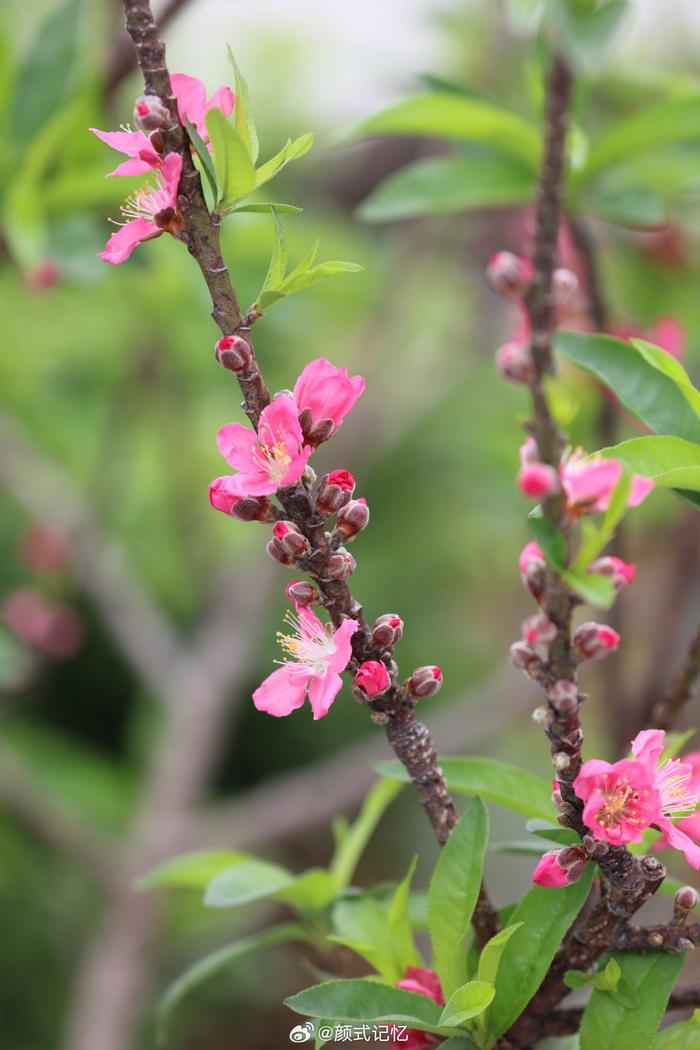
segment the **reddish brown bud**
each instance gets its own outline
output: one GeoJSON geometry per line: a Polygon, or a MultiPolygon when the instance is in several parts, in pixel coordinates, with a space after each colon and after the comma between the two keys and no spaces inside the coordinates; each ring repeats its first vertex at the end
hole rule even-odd
{"type": "Polygon", "coordinates": [[[294,559],[292,558],[277,540],[274,538],[267,543],[266,550],[268,555],[282,564],[287,565],[293,564],[294,559]]]}
{"type": "Polygon", "coordinates": [[[579,705],[579,700],[578,689],[575,683],[569,680],[561,679],[554,683],[548,693],[549,699],[552,705],[559,714],[566,714],[575,711],[579,705]]]}
{"type": "Polygon", "coordinates": [[[398,615],[391,613],[386,613],[376,619],[372,633],[372,641],[374,645],[381,648],[393,646],[401,639],[403,630],[403,622],[398,615]]]}
{"type": "Polygon", "coordinates": [[[487,280],[492,289],[499,294],[509,298],[522,298],[527,286],[527,267],[523,260],[511,252],[505,251],[499,251],[494,254],[489,261],[486,271],[487,280]]]}
{"type": "Polygon", "coordinates": [[[307,539],[296,525],[290,521],[278,521],[273,528],[273,535],[274,539],[285,553],[292,560],[302,557],[308,553],[310,549],[310,545],[307,539]]]}
{"type": "Polygon", "coordinates": [[[314,585],[307,581],[294,580],[289,583],[285,589],[286,596],[297,606],[307,607],[311,605],[316,604],[320,601],[320,594],[318,590],[314,585]]]}
{"type": "Polygon", "coordinates": [[[352,499],[337,513],[335,533],[342,535],[346,539],[352,538],[366,527],[369,521],[369,510],[365,498],[360,498],[356,500],[352,499]]]}
{"type": "Polygon", "coordinates": [[[330,438],[334,432],[335,428],[333,420],[329,418],[325,418],[312,423],[304,433],[304,437],[306,444],[316,447],[330,438]]]}
{"type": "Polygon", "coordinates": [[[346,470],[335,470],[323,476],[319,484],[316,497],[316,511],[325,516],[337,512],[350,501],[355,487],[355,482],[351,473],[346,470]]]}
{"type": "Polygon", "coordinates": [[[579,286],[578,278],[574,272],[564,267],[557,267],[552,274],[552,294],[557,305],[565,305],[571,300],[577,291],[579,286]]]}
{"type": "Polygon", "coordinates": [[[579,660],[594,659],[602,659],[618,648],[621,639],[619,634],[612,627],[592,621],[587,621],[579,626],[574,633],[572,641],[573,649],[579,660]]]}
{"type": "Polygon", "coordinates": [[[252,354],[249,344],[241,337],[228,335],[218,340],[215,347],[215,354],[217,359],[222,366],[236,374],[245,373],[250,367],[252,360],[252,354]]]}
{"type": "Polygon", "coordinates": [[[356,568],[356,560],[345,548],[341,547],[329,557],[326,568],[326,574],[329,579],[342,580],[348,579],[354,572],[356,568]]]}
{"type": "Polygon", "coordinates": [[[406,686],[406,691],[409,697],[420,698],[433,695],[439,691],[442,686],[443,678],[441,668],[435,665],[427,665],[416,669],[407,681],[406,686]]]}
{"type": "Polygon", "coordinates": [[[142,131],[147,133],[163,128],[167,128],[171,121],[170,112],[159,97],[155,95],[143,95],[136,100],[134,111],[134,120],[137,127],[142,131]]]}
{"type": "Polygon", "coordinates": [[[496,365],[501,376],[511,381],[523,384],[530,384],[535,377],[535,365],[529,348],[525,345],[514,340],[500,347],[496,352],[495,357],[496,365]]]}
{"type": "Polygon", "coordinates": [[[244,497],[237,499],[230,510],[231,516],[242,521],[272,522],[277,520],[278,514],[277,510],[266,496],[259,497],[244,497]]]}

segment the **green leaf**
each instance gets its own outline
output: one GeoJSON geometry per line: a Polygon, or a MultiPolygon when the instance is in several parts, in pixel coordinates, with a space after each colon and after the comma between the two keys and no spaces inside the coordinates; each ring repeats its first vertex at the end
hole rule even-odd
{"type": "Polygon", "coordinates": [[[281,924],[217,950],[208,955],[189,968],[170,985],[161,999],[157,1009],[157,1021],[158,1041],[161,1045],[165,1042],[167,1026],[174,1010],[184,997],[200,984],[233,962],[264,947],[292,940],[307,940],[306,931],[296,923],[281,924]]]}
{"type": "Polygon", "coordinates": [[[283,901],[299,911],[312,913],[322,911],[336,896],[335,883],[327,870],[322,868],[312,868],[295,877],[292,882],[285,886],[274,894],[275,898],[283,901]]]}
{"type": "Polygon", "coordinates": [[[670,1026],[659,1033],[653,1045],[653,1050],[700,1050],[700,1010],[695,1010],[691,1018],[674,1025],[670,1026]]]}
{"type": "Polygon", "coordinates": [[[234,82],[236,99],[234,106],[234,125],[250,156],[254,165],[258,161],[259,145],[257,132],[252,113],[248,86],[237,65],[231,47],[227,45],[228,58],[234,74],[234,82]]]}
{"type": "Polygon", "coordinates": [[[607,577],[601,574],[589,573],[579,573],[575,571],[563,570],[561,576],[565,583],[581,597],[586,602],[607,609],[613,605],[616,597],[616,593],[612,581],[607,577]]]}
{"type": "Polygon", "coordinates": [[[327,937],[330,941],[345,945],[366,960],[386,982],[394,984],[404,976],[405,970],[396,959],[394,938],[389,926],[387,911],[379,902],[368,895],[341,900],[336,903],[332,912],[332,927],[335,932],[327,937]]]}
{"type": "Polygon", "coordinates": [[[641,955],[630,953],[614,953],[613,958],[619,966],[622,974],[638,997],[637,1006],[625,1005],[619,998],[607,991],[595,989],[584,1012],[580,1032],[581,1050],[599,1050],[602,1045],[608,1050],[650,1050],[670,994],[685,962],[685,957],[656,953],[641,955]]]}
{"type": "Polygon", "coordinates": [[[700,492],[700,445],[673,436],[646,436],[628,440],[602,450],[604,456],[617,459],[623,463],[628,470],[653,478],[656,486],[666,488],[679,488],[700,492]]]}
{"type": "Polygon", "coordinates": [[[240,863],[256,859],[247,854],[237,851],[198,851],[177,856],[158,866],[137,879],[136,887],[141,890],[170,887],[175,888],[205,888],[218,873],[240,863]]]}
{"type": "Polygon", "coordinates": [[[652,367],[666,375],[675,382],[700,419],[700,393],[693,384],[688,374],[681,363],[664,349],[645,340],[632,338],[632,344],[652,367]]]}
{"type": "Polygon", "coordinates": [[[610,222],[636,229],[653,229],[662,225],[667,221],[668,209],[662,196],[650,188],[616,180],[608,186],[597,187],[583,198],[583,207],[610,222]]]}
{"type": "Polygon", "coordinates": [[[462,1025],[466,1021],[484,1013],[491,1003],[495,994],[494,984],[481,980],[475,980],[466,983],[455,990],[447,1002],[440,1017],[440,1024],[449,1027],[462,1025]]]}
{"type": "Polygon", "coordinates": [[[265,305],[264,298],[266,292],[276,290],[284,278],[287,268],[287,250],[285,229],[273,208],[270,213],[273,220],[275,231],[275,240],[268,270],[257,301],[261,306],[265,305]]]}
{"type": "Polygon", "coordinates": [[[255,174],[255,188],[259,187],[272,179],[289,163],[305,155],[312,147],[314,138],[313,133],[309,132],[302,135],[292,141],[288,141],[283,148],[272,158],[258,168],[255,174]]]}
{"type": "Polygon", "coordinates": [[[295,275],[291,274],[286,277],[279,287],[279,291],[283,292],[285,296],[294,294],[330,277],[339,275],[343,273],[360,272],[364,269],[361,265],[346,261],[334,260],[318,264],[312,267],[305,272],[295,275]]]}
{"type": "Polygon", "coordinates": [[[539,130],[527,121],[487,101],[458,95],[452,92],[436,92],[407,99],[362,122],[350,131],[351,136],[411,135],[434,137],[485,144],[522,162],[529,170],[536,171],[541,151],[541,138],[539,130]]]}
{"type": "Polygon", "coordinates": [[[523,923],[526,928],[523,935],[511,939],[505,948],[499,970],[496,996],[491,1008],[490,1025],[495,1037],[503,1034],[520,1015],[540,985],[565,935],[581,908],[588,894],[594,874],[595,865],[589,865],[579,881],[569,886],[558,889],[533,886],[518,904],[510,919],[512,924],[523,923]]]}
{"type": "Polygon", "coordinates": [[[551,567],[560,572],[566,564],[567,552],[566,538],[562,530],[546,518],[534,514],[528,517],[528,529],[533,539],[537,541],[551,567]]]}
{"type": "Polygon", "coordinates": [[[524,925],[521,921],[507,926],[489,940],[483,948],[479,959],[478,970],[478,979],[495,985],[502,956],[506,946],[512,936],[524,925]]]}
{"type": "Polygon", "coordinates": [[[206,114],[206,125],[213,151],[214,163],[219,191],[219,205],[224,212],[243,198],[255,188],[256,182],[255,169],[245,144],[237,131],[218,108],[213,108],[206,114]]]}
{"type": "MultiPolygon", "coordinates": [[[[590,582],[591,576],[587,572],[588,566],[596,559],[613,537],[617,527],[627,510],[632,480],[631,476],[623,464],[623,471],[610,497],[609,503],[599,528],[589,524],[584,534],[584,538],[571,570],[578,577],[590,582]]],[[[610,596],[612,585],[609,579],[604,580],[609,587],[597,590],[605,605],[606,596],[610,605],[615,595],[610,596]]]]}
{"type": "Polygon", "coordinates": [[[210,153],[204,141],[186,115],[184,115],[182,119],[189,138],[193,146],[202,165],[203,170],[211,187],[215,203],[219,198],[219,188],[217,183],[216,174],[210,153]]]}
{"type": "MultiPolygon", "coordinates": [[[[468,795],[479,795],[486,800],[530,817],[536,817],[550,821],[554,812],[551,797],[551,782],[527,771],[494,759],[468,756],[439,759],[451,791],[468,795]]],[[[407,782],[411,779],[399,761],[382,761],[374,765],[381,775],[407,782]]]]}
{"type": "Polygon", "coordinates": [[[478,155],[473,157],[441,157],[422,160],[403,168],[382,181],[358,209],[358,216],[366,222],[384,222],[418,216],[445,214],[489,207],[519,204],[531,198],[534,180],[532,172],[513,159],[507,157],[478,155]]]}
{"type": "Polygon", "coordinates": [[[284,203],[274,202],[270,203],[266,202],[258,203],[246,203],[234,206],[230,209],[230,213],[271,213],[273,210],[279,214],[296,214],[300,213],[304,210],[299,207],[284,203]]]}
{"type": "Polygon", "coordinates": [[[369,979],[333,980],[314,986],[288,998],[283,1002],[292,1010],[306,1016],[330,1019],[334,1021],[391,1023],[400,1024],[437,1034],[450,1035],[450,1030],[440,1025],[441,1006],[426,996],[385,985],[369,979]]]}
{"type": "Polygon", "coordinates": [[[390,905],[387,919],[393,947],[393,954],[403,975],[409,966],[421,966],[421,959],[416,948],[414,940],[409,906],[410,902],[410,889],[418,858],[414,856],[405,877],[398,885],[390,905]]]}
{"type": "Polygon", "coordinates": [[[82,0],[64,0],[38,25],[19,71],[15,88],[12,118],[13,132],[10,142],[22,145],[31,141],[41,126],[60,109],[69,97],[76,77],[79,53],[79,36],[83,6],[82,0]]]}
{"type": "Polygon", "coordinates": [[[609,0],[603,3],[582,5],[578,0],[555,0],[549,6],[548,15],[557,27],[564,52],[574,64],[585,69],[595,68],[604,57],[628,10],[627,0],[609,0]]]}
{"type": "Polygon", "coordinates": [[[551,821],[544,821],[537,819],[531,819],[526,822],[526,830],[537,836],[560,845],[568,845],[580,843],[580,838],[573,829],[565,828],[551,823],[551,821]]]}
{"type": "Polygon", "coordinates": [[[657,433],[675,436],[700,444],[700,421],[680,386],[668,375],[652,365],[639,350],[628,342],[604,335],[592,335],[574,332],[562,331],[556,337],[554,349],[609,387],[631,413],[657,433]]]}
{"type": "Polygon", "coordinates": [[[355,822],[341,837],[329,867],[338,891],[344,889],[351,881],[360,858],[385,811],[402,790],[402,785],[394,781],[380,780],[370,789],[363,802],[355,822]]]}
{"type": "Polygon", "coordinates": [[[576,182],[584,183],[617,164],[627,163],[634,157],[658,152],[661,147],[678,143],[686,143],[700,139],[700,94],[687,97],[670,99],[639,108],[630,116],[615,120],[610,129],[600,134],[592,142],[586,163],[582,171],[574,177],[576,182]]]}
{"type": "Polygon", "coordinates": [[[489,820],[487,810],[478,795],[473,801],[452,832],[440,855],[429,886],[428,903],[429,928],[433,952],[434,968],[439,975],[444,995],[447,999],[459,986],[466,983],[467,973],[466,939],[479,892],[488,837],[489,820]]]}
{"type": "Polygon", "coordinates": [[[294,880],[294,876],[281,866],[253,858],[234,865],[216,874],[206,887],[204,902],[209,907],[225,908],[237,906],[271,896],[290,885],[294,880]]]}

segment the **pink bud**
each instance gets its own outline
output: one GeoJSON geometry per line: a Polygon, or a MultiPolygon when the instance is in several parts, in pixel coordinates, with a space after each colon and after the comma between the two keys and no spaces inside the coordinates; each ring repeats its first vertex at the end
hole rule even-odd
{"type": "Polygon", "coordinates": [[[542,613],[538,613],[530,617],[523,622],[522,627],[523,641],[528,645],[534,648],[539,645],[545,645],[553,641],[557,633],[557,627],[547,616],[542,613]]]}
{"type": "Polygon", "coordinates": [[[324,516],[338,511],[350,501],[355,487],[355,482],[351,473],[346,470],[335,470],[322,477],[318,487],[316,498],[316,510],[324,516]]]}
{"type": "Polygon", "coordinates": [[[526,497],[539,500],[555,493],[559,488],[559,479],[557,471],[552,467],[546,464],[537,462],[528,464],[522,467],[517,476],[518,485],[521,491],[526,497]]]}
{"type": "Polygon", "coordinates": [[[217,359],[222,366],[236,374],[245,373],[250,367],[252,360],[252,353],[249,344],[242,337],[227,335],[218,340],[215,346],[215,354],[217,359]]]}
{"type": "Polygon", "coordinates": [[[20,556],[26,565],[35,573],[59,573],[67,566],[69,553],[67,536],[60,528],[48,523],[38,523],[27,527],[20,540],[19,551],[20,556]]]}
{"type": "Polygon", "coordinates": [[[367,661],[362,663],[353,682],[353,686],[360,690],[368,697],[372,698],[380,695],[386,691],[390,684],[390,678],[386,666],[380,661],[367,661]]]}
{"type": "Polygon", "coordinates": [[[579,698],[578,689],[576,683],[569,680],[562,679],[555,682],[548,692],[548,696],[552,705],[558,713],[563,714],[569,713],[577,709],[579,705],[579,698]]]}
{"type": "Polygon", "coordinates": [[[567,304],[572,298],[578,290],[579,284],[578,278],[574,272],[564,267],[557,267],[552,274],[552,293],[556,304],[561,306],[567,304]]]}
{"type": "Polygon", "coordinates": [[[395,614],[389,613],[376,618],[372,633],[372,641],[374,645],[381,648],[393,646],[401,639],[403,630],[403,622],[399,616],[395,614]]]}
{"type": "Polygon", "coordinates": [[[329,579],[346,580],[355,572],[356,566],[356,562],[353,556],[345,548],[341,547],[338,550],[331,554],[326,565],[326,574],[329,579]]]}
{"type": "Polygon", "coordinates": [[[310,549],[310,543],[298,527],[292,521],[278,521],[273,528],[273,537],[283,551],[293,560],[302,557],[308,553],[310,549]]]}
{"type": "Polygon", "coordinates": [[[542,599],[544,588],[544,575],[546,567],[546,559],[538,543],[533,540],[524,547],[519,557],[518,566],[521,579],[524,585],[539,603],[542,599]]]}
{"type": "Polygon", "coordinates": [[[494,254],[489,261],[486,271],[487,280],[493,290],[499,294],[509,298],[521,298],[527,288],[527,267],[523,260],[511,252],[505,251],[499,251],[494,254]]]}
{"type": "Polygon", "coordinates": [[[266,550],[270,557],[284,565],[292,565],[294,560],[277,540],[274,538],[267,543],[266,550]]]}
{"type": "Polygon", "coordinates": [[[634,580],[636,572],[636,563],[627,563],[615,556],[606,556],[596,559],[589,567],[589,572],[606,576],[612,581],[615,591],[620,591],[634,580]]]}
{"type": "Polygon", "coordinates": [[[588,621],[581,624],[575,631],[572,641],[573,649],[579,660],[594,659],[602,659],[618,648],[621,639],[619,634],[612,627],[592,621],[588,621]]]}
{"type": "Polygon", "coordinates": [[[239,501],[241,497],[228,493],[226,486],[226,480],[223,476],[212,481],[209,486],[209,502],[212,507],[224,513],[231,515],[235,506],[239,501]]]}
{"type": "Polygon", "coordinates": [[[516,668],[529,672],[539,667],[541,662],[535,650],[524,641],[517,641],[510,646],[509,653],[509,662],[516,668]]]}
{"type": "Polygon", "coordinates": [[[159,97],[155,95],[143,95],[136,100],[134,111],[134,120],[136,125],[141,131],[149,132],[168,127],[171,121],[170,112],[159,97]]]}
{"type": "Polygon", "coordinates": [[[535,365],[529,347],[517,341],[512,341],[503,345],[496,351],[495,358],[497,369],[502,377],[511,381],[523,384],[531,383],[535,376],[535,365]]]}
{"type": "Polygon", "coordinates": [[[286,586],[285,591],[286,595],[293,603],[297,607],[307,607],[320,601],[320,595],[318,589],[308,581],[293,580],[286,586]]]}
{"type": "Polygon", "coordinates": [[[559,888],[575,882],[581,877],[589,859],[585,849],[579,846],[569,846],[564,848],[546,852],[541,858],[532,874],[532,882],[545,887],[559,888]]]}
{"type": "Polygon", "coordinates": [[[441,668],[435,665],[428,665],[416,669],[407,682],[407,692],[409,696],[419,698],[434,695],[442,686],[443,677],[441,668]]]}
{"type": "Polygon", "coordinates": [[[366,527],[369,521],[369,510],[365,498],[360,498],[356,500],[352,499],[343,507],[339,511],[337,515],[335,532],[340,534],[346,539],[352,538],[366,527]]]}

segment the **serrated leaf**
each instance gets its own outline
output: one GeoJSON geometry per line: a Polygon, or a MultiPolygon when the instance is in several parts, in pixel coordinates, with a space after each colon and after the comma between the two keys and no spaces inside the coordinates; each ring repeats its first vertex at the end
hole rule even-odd
{"type": "Polygon", "coordinates": [[[547,821],[536,819],[531,819],[526,822],[526,830],[532,834],[547,840],[552,841],[560,845],[568,845],[580,843],[580,838],[573,829],[565,828],[547,821]]]}
{"type": "Polygon", "coordinates": [[[653,478],[656,487],[671,488],[679,488],[700,493],[700,445],[673,436],[647,436],[628,440],[601,450],[605,457],[617,459],[629,470],[653,478]]]}
{"type": "Polygon", "coordinates": [[[666,373],[653,366],[639,350],[628,342],[608,336],[562,331],[556,335],[555,350],[594,376],[613,391],[628,411],[658,434],[675,436],[700,444],[700,420],[679,384],[666,373]]]}
{"type": "Polygon", "coordinates": [[[395,957],[403,975],[409,966],[420,966],[422,961],[416,947],[413,935],[409,904],[410,900],[410,889],[418,858],[414,856],[406,875],[397,887],[389,908],[387,919],[395,957]]]}
{"type": "Polygon", "coordinates": [[[294,140],[289,140],[282,149],[272,158],[258,168],[255,177],[255,188],[259,187],[272,179],[289,163],[303,156],[312,148],[314,139],[313,132],[303,134],[294,140]]]}
{"type": "Polygon", "coordinates": [[[479,1016],[488,1008],[494,997],[495,991],[493,984],[482,980],[474,980],[466,983],[454,991],[447,1002],[440,1017],[440,1024],[449,1027],[456,1027],[462,1025],[466,1021],[479,1016]]]}
{"type": "Polygon", "coordinates": [[[509,940],[523,925],[522,921],[507,926],[489,940],[481,951],[478,967],[477,979],[496,985],[498,972],[502,955],[509,940]]]}
{"type": "Polygon", "coordinates": [[[285,923],[221,948],[201,959],[179,976],[167,989],[160,1001],[157,1010],[157,1037],[159,1044],[163,1045],[165,1041],[167,1026],[174,1010],[183,999],[197,986],[235,961],[262,948],[292,940],[304,940],[308,937],[304,928],[294,923],[285,923]]]}
{"type": "Polygon", "coordinates": [[[349,133],[351,137],[382,135],[411,135],[446,138],[455,141],[467,141],[485,144],[520,161],[530,170],[536,171],[541,151],[541,136],[538,128],[512,113],[484,100],[462,96],[451,92],[436,92],[407,99],[358,124],[349,133]]]}
{"type": "Polygon", "coordinates": [[[700,392],[693,384],[688,374],[679,360],[659,346],[642,339],[632,338],[632,344],[652,367],[668,376],[675,382],[700,419],[700,392]]]}
{"type": "Polygon", "coordinates": [[[316,265],[294,277],[290,274],[279,286],[279,290],[289,296],[326,279],[343,273],[360,272],[364,269],[361,265],[350,262],[333,260],[316,265]]]}
{"type": "Polygon", "coordinates": [[[613,957],[619,965],[622,975],[639,998],[636,1006],[625,1005],[618,997],[606,991],[594,990],[583,1016],[580,1032],[581,1050],[598,1050],[603,1045],[610,1050],[649,1050],[653,1045],[657,1029],[665,1011],[669,996],[685,962],[685,957],[652,952],[646,955],[631,953],[614,953],[613,957]]]}
{"type": "Polygon", "coordinates": [[[247,149],[239,133],[231,124],[219,108],[211,108],[206,115],[206,125],[213,151],[214,163],[219,191],[219,204],[222,210],[232,207],[254,189],[256,184],[255,168],[247,149]]]}
{"type": "Polygon", "coordinates": [[[594,874],[594,866],[590,864],[580,879],[572,885],[557,889],[534,886],[527,892],[515,909],[510,919],[513,924],[522,922],[526,927],[524,935],[514,938],[506,945],[500,967],[497,990],[490,1014],[490,1027],[496,1037],[502,1035],[520,1015],[540,985],[564,936],[578,914],[588,894],[594,874]]]}
{"type": "Polygon", "coordinates": [[[258,300],[261,305],[266,292],[277,290],[284,278],[287,268],[287,247],[285,230],[274,209],[271,209],[271,215],[274,223],[275,239],[269,266],[258,300]]]}
{"type": "Polygon", "coordinates": [[[442,1007],[426,996],[389,986],[367,979],[332,980],[307,989],[286,999],[284,1004],[296,1012],[309,1017],[326,1018],[335,1021],[400,1024],[435,1034],[450,1035],[450,1030],[439,1023],[442,1007]]]}
{"type": "Polygon", "coordinates": [[[358,209],[359,218],[368,222],[387,222],[411,217],[452,213],[483,208],[518,204],[530,200],[533,191],[534,177],[532,172],[510,157],[478,156],[471,157],[441,157],[422,160],[402,168],[382,181],[362,203],[358,209]]]}
{"type": "Polygon", "coordinates": [[[234,82],[236,99],[234,105],[234,124],[254,164],[258,161],[259,145],[257,132],[252,113],[248,86],[237,65],[231,47],[227,45],[228,58],[234,74],[234,82]]]}
{"type": "Polygon", "coordinates": [[[655,1050],[700,1050],[700,1010],[695,1010],[691,1018],[666,1028],[657,1036],[653,1046],[655,1050]]]}
{"type": "Polygon", "coordinates": [[[219,188],[217,182],[216,174],[210,153],[204,141],[199,134],[195,127],[185,115],[182,118],[185,129],[199,159],[212,191],[215,203],[219,200],[219,188]]]}
{"type": "Polygon", "coordinates": [[[279,214],[297,214],[303,212],[303,208],[284,203],[274,202],[261,202],[259,203],[246,203],[237,205],[230,209],[230,213],[269,213],[273,210],[279,214]]]}
{"type": "MultiPolygon", "coordinates": [[[[468,795],[479,795],[484,799],[528,816],[550,821],[555,811],[551,798],[551,782],[527,771],[495,759],[468,756],[441,758],[439,761],[451,791],[468,795]]],[[[410,778],[399,761],[383,761],[375,764],[375,768],[382,775],[408,783],[410,778]]]]}
{"type": "Polygon", "coordinates": [[[488,812],[477,795],[452,832],[440,855],[430,883],[428,895],[428,917],[434,964],[446,998],[467,981],[466,939],[479,893],[488,838],[489,823],[488,812]]]}
{"type": "Polygon", "coordinates": [[[354,951],[368,962],[385,981],[394,984],[405,975],[405,970],[396,958],[393,935],[389,926],[387,910],[376,900],[366,894],[359,897],[339,900],[332,909],[332,928],[334,932],[328,937],[331,942],[343,944],[354,951]]]}

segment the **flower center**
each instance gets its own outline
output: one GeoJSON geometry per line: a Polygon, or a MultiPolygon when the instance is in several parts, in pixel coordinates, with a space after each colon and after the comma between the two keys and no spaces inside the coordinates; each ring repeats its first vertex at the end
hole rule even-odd
{"type": "Polygon", "coordinates": [[[287,611],[285,621],[292,629],[293,633],[287,634],[278,631],[277,640],[288,657],[278,662],[285,666],[296,664],[307,673],[318,676],[326,673],[331,657],[335,654],[336,646],[330,631],[319,622],[301,622],[297,616],[287,611]]]}
{"type": "MultiPolygon", "coordinates": [[[[596,814],[595,819],[599,826],[609,831],[624,821],[633,825],[640,825],[644,823],[639,817],[637,808],[640,801],[640,793],[623,779],[612,785],[606,785],[601,792],[605,801],[596,814]]],[[[641,795],[649,795],[648,789],[644,789],[641,795]]]]}
{"type": "Polygon", "coordinates": [[[260,446],[265,468],[269,474],[272,481],[279,484],[283,479],[292,461],[292,457],[289,454],[283,441],[279,438],[274,445],[269,446],[262,444],[260,446]]]}
{"type": "Polygon", "coordinates": [[[153,183],[144,185],[127,198],[120,209],[127,221],[144,218],[151,222],[159,212],[171,207],[170,197],[161,173],[156,172],[153,183]]]}
{"type": "Polygon", "coordinates": [[[656,776],[656,785],[661,798],[661,808],[666,815],[686,812],[693,813],[698,802],[698,793],[692,789],[691,785],[693,772],[690,766],[677,759],[670,759],[659,767],[656,776]]]}

